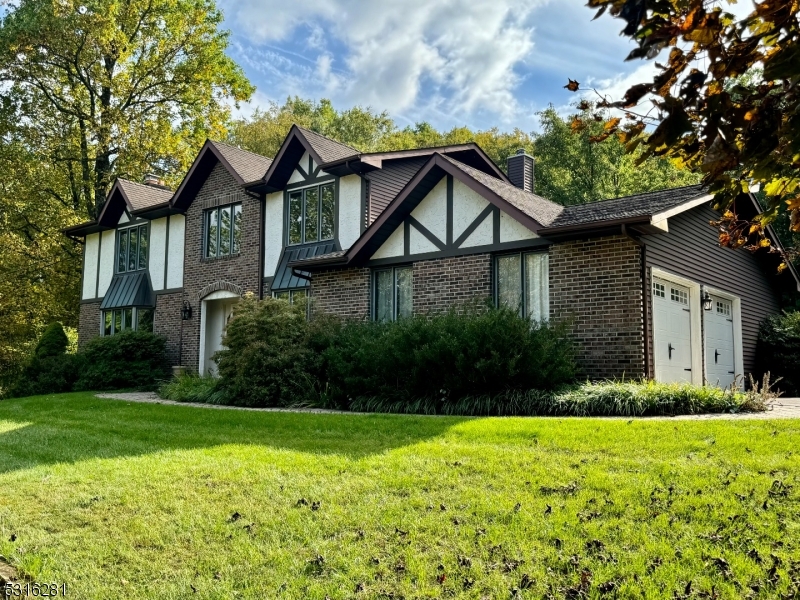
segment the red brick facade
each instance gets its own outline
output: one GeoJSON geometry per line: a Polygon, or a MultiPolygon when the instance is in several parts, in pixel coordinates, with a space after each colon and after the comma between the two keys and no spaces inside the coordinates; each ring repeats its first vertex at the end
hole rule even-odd
{"type": "Polygon", "coordinates": [[[102,299],[99,299],[95,302],[84,302],[80,304],[78,334],[78,345],[81,350],[91,339],[100,336],[100,306],[102,299]]]}
{"type": "Polygon", "coordinates": [[[576,343],[579,363],[587,376],[593,379],[617,377],[642,377],[645,369],[643,313],[640,247],[627,237],[621,236],[608,237],[555,244],[550,248],[550,306],[551,318],[557,321],[564,319],[569,321],[571,334],[576,343]]]}
{"type": "Polygon", "coordinates": [[[365,268],[348,268],[350,269],[333,270],[314,273],[311,283],[312,310],[314,314],[332,314],[346,318],[361,319],[368,319],[370,312],[370,270],[365,268]]]}
{"type": "Polygon", "coordinates": [[[413,263],[413,308],[415,314],[442,312],[453,306],[473,301],[482,302],[492,297],[492,258],[489,253],[420,261],[413,263]]]}
{"type": "Polygon", "coordinates": [[[154,317],[154,333],[165,337],[167,345],[167,353],[170,365],[180,365],[181,334],[182,320],[181,313],[183,297],[181,292],[167,294],[157,294],[156,299],[156,305],[154,317]]]}

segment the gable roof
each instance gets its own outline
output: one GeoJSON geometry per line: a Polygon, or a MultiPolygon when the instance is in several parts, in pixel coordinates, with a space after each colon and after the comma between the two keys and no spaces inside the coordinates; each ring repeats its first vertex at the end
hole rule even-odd
{"type": "Polygon", "coordinates": [[[210,141],[211,145],[216,149],[236,176],[240,179],[242,183],[248,183],[260,179],[272,163],[272,159],[225,143],[214,141],[210,141]]]}
{"type": "Polygon", "coordinates": [[[359,151],[351,146],[338,142],[307,129],[294,125],[311,147],[312,151],[311,153],[318,165],[337,161],[358,155],[359,151]]]}

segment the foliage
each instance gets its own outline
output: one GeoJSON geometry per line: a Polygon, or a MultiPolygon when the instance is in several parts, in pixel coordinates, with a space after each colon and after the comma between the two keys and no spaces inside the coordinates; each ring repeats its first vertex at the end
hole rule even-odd
{"type": "Polygon", "coordinates": [[[794,311],[779,315],[774,315],[767,318],[760,326],[756,353],[758,372],[768,372],[782,379],[775,384],[789,396],[800,396],[800,311],[794,311]]]}
{"type": "Polygon", "coordinates": [[[592,141],[604,136],[604,124],[593,119],[594,104],[582,102],[574,116],[561,117],[553,106],[538,114],[542,132],[534,134],[536,193],[562,205],[583,203],[698,183],[700,177],[686,170],[677,168],[667,158],[655,157],[637,165],[641,150],[628,155],[623,143],[615,136],[609,136],[600,142],[592,141]],[[576,119],[585,124],[575,131],[571,125],[576,119]]]}
{"type": "Polygon", "coordinates": [[[197,402],[211,404],[226,404],[228,399],[221,388],[219,379],[209,375],[204,377],[194,373],[182,373],[162,384],[158,389],[159,396],[165,399],[181,402],[197,402]]]}
{"type": "Polygon", "coordinates": [[[286,301],[267,297],[260,301],[248,294],[235,306],[233,318],[228,324],[223,342],[225,348],[216,355],[220,378],[219,391],[234,404],[249,406],[286,406],[301,402],[314,393],[313,380],[308,368],[312,361],[306,341],[308,326],[305,308],[299,304],[291,305],[286,301]]]}
{"type": "Polygon", "coordinates": [[[163,337],[151,333],[129,330],[125,330],[119,334],[91,339],[79,355],[81,359],[80,375],[74,386],[75,390],[109,390],[129,388],[145,388],[152,387],[171,376],[166,353],[166,343],[163,337]]]}
{"type": "Polygon", "coordinates": [[[309,414],[209,409],[99,399],[89,392],[0,402],[0,480],[2,515],[0,554],[31,581],[65,583],[71,598],[212,599],[314,598],[591,599],[674,598],[740,600],[750,594],[759,599],[796,598],[800,519],[797,475],[800,470],[800,426],[797,419],[676,420],[662,419],[490,418],[309,414]]]}
{"type": "Polygon", "coordinates": [[[572,344],[567,340],[564,326],[532,322],[511,309],[468,306],[429,316],[418,316],[389,323],[346,321],[312,336],[312,346],[321,359],[322,380],[325,386],[322,400],[327,405],[347,408],[355,399],[378,398],[388,402],[425,400],[444,407],[468,395],[494,396],[507,390],[549,389],[574,379],[576,372],[572,344]]]}
{"type": "Polygon", "coordinates": [[[66,353],[69,343],[66,333],[60,323],[54,322],[47,327],[40,338],[33,352],[8,390],[8,395],[14,397],[56,393],[70,391],[78,376],[81,361],[75,355],[66,353]]]}
{"type": "Polygon", "coordinates": [[[734,412],[765,409],[755,407],[746,393],[707,386],[673,383],[669,384],[647,380],[591,382],[567,386],[554,391],[535,389],[506,391],[494,396],[484,395],[468,395],[449,402],[440,402],[426,398],[415,398],[409,401],[371,397],[357,398],[350,406],[352,411],[487,416],[642,416],[734,412]]]}
{"type": "MultiPolygon", "coordinates": [[[[800,3],[796,0],[762,0],[754,2],[754,10],[740,22],[720,5],[699,0],[663,0],[652,6],[639,0],[590,0],[588,5],[626,21],[622,34],[637,42],[627,59],[654,59],[668,49],[670,54],[655,62],[657,73],[651,81],[630,86],[623,98],[615,102],[604,100],[602,106],[624,109],[630,119],[624,127],[618,117],[604,121],[607,134],[617,133],[630,151],[643,147],[642,159],[652,155],[673,157],[695,172],[701,172],[719,207],[726,210],[720,223],[720,243],[734,248],[743,246],[768,247],[764,226],[775,219],[782,204],[789,208],[791,231],[800,231],[800,41],[800,3]],[[767,212],[749,223],[737,218],[734,202],[740,193],[758,187],[766,191],[767,212]],[[652,120],[636,108],[651,93],[658,116],[652,120]],[[653,131],[645,126],[658,123],[653,131]]],[[[570,90],[579,88],[570,81],[570,90]]]]}
{"type": "Polygon", "coordinates": [[[44,331],[38,342],[34,351],[34,355],[39,358],[44,358],[62,355],[66,353],[69,341],[61,323],[52,322],[44,331]]]}

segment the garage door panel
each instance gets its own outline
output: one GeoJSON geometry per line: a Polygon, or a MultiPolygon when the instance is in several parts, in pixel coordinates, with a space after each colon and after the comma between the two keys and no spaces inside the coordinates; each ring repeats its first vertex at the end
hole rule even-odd
{"type": "Polygon", "coordinates": [[[736,360],[734,338],[734,326],[732,306],[732,301],[727,299],[712,295],[712,310],[704,312],[706,374],[709,384],[727,387],[735,381],[735,368],[736,360]]]}
{"type": "Polygon", "coordinates": [[[656,380],[668,382],[692,380],[691,314],[688,308],[689,289],[667,281],[654,278],[653,296],[654,353],[656,380]]]}

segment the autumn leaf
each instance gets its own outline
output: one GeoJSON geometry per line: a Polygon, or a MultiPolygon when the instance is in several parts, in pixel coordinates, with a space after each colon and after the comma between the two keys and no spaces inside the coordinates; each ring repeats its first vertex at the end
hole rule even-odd
{"type": "Polygon", "coordinates": [[[568,79],[568,84],[563,87],[569,90],[569,91],[574,92],[578,91],[580,86],[579,82],[571,79],[568,79]]]}
{"type": "Polygon", "coordinates": [[[570,123],[570,127],[573,133],[577,133],[584,130],[586,126],[583,120],[577,116],[575,116],[570,123]]]}
{"type": "Polygon", "coordinates": [[[604,129],[605,131],[609,131],[614,129],[618,126],[621,121],[621,118],[617,117],[611,119],[604,124],[604,129]]]}

